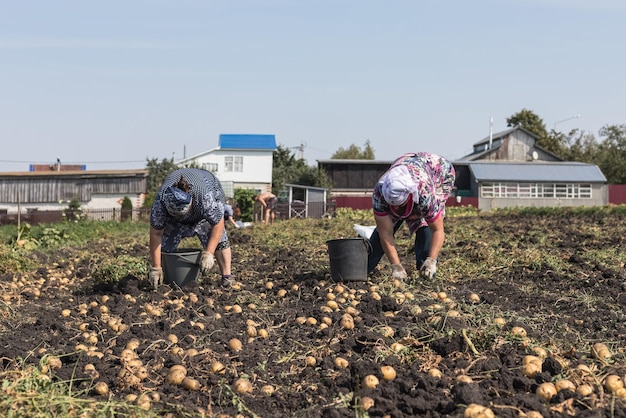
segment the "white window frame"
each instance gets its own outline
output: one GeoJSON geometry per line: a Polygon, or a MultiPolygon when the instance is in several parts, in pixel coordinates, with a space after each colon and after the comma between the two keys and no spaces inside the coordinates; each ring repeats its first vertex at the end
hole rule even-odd
{"type": "Polygon", "coordinates": [[[592,199],[592,187],[590,183],[527,183],[505,182],[491,182],[481,184],[481,198],[508,198],[527,199],[548,198],[571,199],[592,199]]]}
{"type": "Polygon", "coordinates": [[[225,162],[224,171],[227,172],[243,172],[243,156],[225,156],[225,162]]]}
{"type": "Polygon", "coordinates": [[[217,173],[218,171],[218,163],[203,163],[201,167],[205,170],[213,173],[217,173]]]}

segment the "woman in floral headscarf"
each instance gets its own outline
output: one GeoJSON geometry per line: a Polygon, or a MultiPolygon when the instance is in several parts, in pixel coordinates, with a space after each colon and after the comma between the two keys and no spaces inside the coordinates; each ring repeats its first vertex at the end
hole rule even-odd
{"type": "Polygon", "coordinates": [[[368,260],[368,273],[374,270],[384,254],[391,264],[392,276],[399,279],[407,279],[407,274],[399,258],[394,236],[404,221],[411,233],[415,233],[415,249],[416,265],[423,277],[434,278],[437,268],[437,259],[445,238],[443,221],[446,201],[454,187],[455,171],[451,163],[441,156],[424,152],[404,154],[393,162],[390,169],[380,178],[373,190],[372,204],[376,223],[376,228],[370,238],[372,250],[368,260]]]}

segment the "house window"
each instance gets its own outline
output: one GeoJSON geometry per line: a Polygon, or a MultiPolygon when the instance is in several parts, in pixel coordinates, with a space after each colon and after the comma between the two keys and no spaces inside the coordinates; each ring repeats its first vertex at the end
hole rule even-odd
{"type": "Polygon", "coordinates": [[[218,171],[218,164],[216,163],[203,163],[202,166],[203,169],[213,173],[217,173],[218,171]]]}
{"type": "Polygon", "coordinates": [[[485,183],[481,185],[481,197],[486,198],[567,198],[591,199],[592,195],[592,191],[591,184],[582,184],[574,183],[570,184],[558,183],[525,183],[503,182],[497,182],[493,183],[485,183]]]}
{"type": "Polygon", "coordinates": [[[590,199],[592,196],[591,188],[591,184],[580,184],[578,188],[578,193],[580,194],[576,197],[582,198],[586,198],[590,199]]]}
{"type": "Polygon", "coordinates": [[[225,171],[228,172],[243,172],[243,157],[241,156],[226,156],[225,159],[225,171]]]}

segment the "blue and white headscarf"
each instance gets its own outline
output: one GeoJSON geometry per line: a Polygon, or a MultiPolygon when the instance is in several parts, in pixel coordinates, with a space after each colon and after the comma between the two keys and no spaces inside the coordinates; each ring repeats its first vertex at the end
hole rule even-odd
{"type": "Polygon", "coordinates": [[[191,206],[191,195],[180,189],[174,186],[169,186],[163,193],[163,202],[169,214],[173,216],[183,216],[190,210],[191,206]]]}

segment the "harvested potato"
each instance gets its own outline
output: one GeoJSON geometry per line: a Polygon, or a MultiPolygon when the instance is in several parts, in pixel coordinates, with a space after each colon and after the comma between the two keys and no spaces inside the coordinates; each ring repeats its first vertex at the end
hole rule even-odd
{"type": "Polygon", "coordinates": [[[549,401],[558,393],[554,384],[550,382],[544,382],[538,386],[536,390],[536,394],[543,399],[547,401],[549,401]]]}
{"type": "Polygon", "coordinates": [[[248,379],[242,378],[240,378],[235,381],[233,385],[235,392],[241,394],[250,393],[254,390],[253,389],[252,385],[248,379]]]}
{"type": "Polygon", "coordinates": [[[364,377],[363,381],[363,385],[365,388],[374,389],[379,385],[379,379],[374,375],[368,375],[364,377]]]}
{"type": "Polygon", "coordinates": [[[184,389],[192,391],[196,391],[200,389],[200,384],[198,380],[189,377],[185,377],[182,381],[181,385],[184,389]]]}

